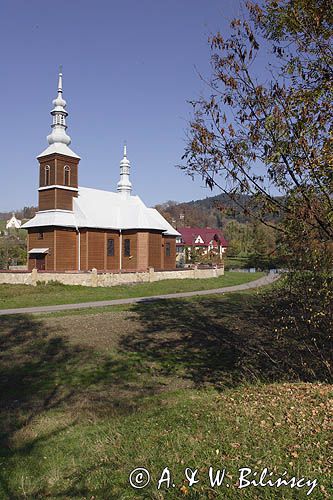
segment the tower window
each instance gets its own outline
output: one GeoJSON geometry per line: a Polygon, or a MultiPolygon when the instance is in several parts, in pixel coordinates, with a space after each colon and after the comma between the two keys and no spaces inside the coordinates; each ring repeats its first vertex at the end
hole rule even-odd
{"type": "Polygon", "coordinates": [[[64,169],[64,184],[65,186],[69,186],[70,184],[70,168],[69,166],[65,166],[64,169]]]}
{"type": "Polygon", "coordinates": [[[44,233],[43,232],[39,232],[37,236],[38,241],[39,240],[43,240],[44,238],[44,233]]]}
{"type": "Polygon", "coordinates": [[[48,164],[45,168],[45,185],[49,185],[50,183],[50,167],[48,164]]]}
{"type": "Polygon", "coordinates": [[[108,239],[107,242],[107,255],[113,257],[114,255],[114,239],[108,239]]]}
{"type": "Polygon", "coordinates": [[[130,239],[125,239],[124,242],[124,256],[129,257],[131,253],[130,250],[130,239]]]}
{"type": "Polygon", "coordinates": [[[166,257],[170,257],[171,253],[171,247],[170,242],[166,242],[165,249],[165,253],[166,257]]]}

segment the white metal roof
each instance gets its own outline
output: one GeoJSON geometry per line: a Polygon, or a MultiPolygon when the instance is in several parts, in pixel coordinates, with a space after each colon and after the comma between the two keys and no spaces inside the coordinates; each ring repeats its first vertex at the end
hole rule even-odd
{"type": "Polygon", "coordinates": [[[50,154],[57,153],[76,158],[80,159],[80,157],[68,147],[68,145],[58,142],[59,143],[54,143],[49,145],[44,151],[37,156],[37,158],[40,158],[46,156],[50,154]]]}
{"type": "Polygon", "coordinates": [[[43,254],[48,253],[49,249],[50,248],[34,248],[32,249],[27,253],[32,254],[38,254],[36,253],[43,254]]]}
{"type": "Polygon", "coordinates": [[[34,227],[45,226],[59,226],[80,228],[80,227],[121,230],[136,229],[159,230],[168,235],[178,236],[179,234],[164,218],[156,209],[146,207],[142,200],[137,196],[128,196],[124,197],[119,193],[110,192],[96,189],[79,187],[78,197],[73,199],[73,211],[55,210],[37,212],[34,218],[29,221],[22,226],[25,229],[34,227]]]}
{"type": "Polygon", "coordinates": [[[74,214],[75,213],[71,211],[55,210],[48,211],[41,211],[36,213],[35,217],[27,222],[20,227],[26,229],[34,227],[47,226],[73,227],[77,227],[76,220],[74,214]]]}

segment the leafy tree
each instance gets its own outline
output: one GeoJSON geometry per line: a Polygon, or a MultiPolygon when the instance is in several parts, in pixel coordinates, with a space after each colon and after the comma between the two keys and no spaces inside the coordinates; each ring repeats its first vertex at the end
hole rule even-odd
{"type": "Polygon", "coordinates": [[[333,250],[333,129],[332,124],[333,104],[333,4],[331,0],[266,0],[247,3],[246,18],[232,20],[230,37],[218,32],[210,38],[212,72],[208,80],[211,95],[191,102],[194,110],[182,167],[191,176],[200,175],[210,187],[216,186],[233,198],[243,211],[277,231],[281,253],[288,257],[289,273],[280,295],[281,300],[287,302],[288,310],[279,302],[276,311],[283,328],[294,328],[297,333],[310,336],[310,350],[323,349],[333,329],[333,297],[332,284],[333,250]],[[271,224],[271,215],[280,217],[280,224],[271,224]],[[258,65],[258,59],[267,61],[266,69],[258,65]],[[243,194],[251,196],[242,198],[243,194]]]}
{"type": "MultiPolygon", "coordinates": [[[[326,254],[332,251],[333,223],[332,91],[333,73],[332,26],[332,2],[325,0],[267,0],[263,4],[247,3],[249,18],[232,20],[230,37],[225,39],[220,32],[210,38],[212,74],[209,80],[211,95],[192,102],[194,113],[190,128],[188,145],[184,157],[187,163],[182,167],[191,175],[200,174],[209,186],[217,186],[234,198],[236,194],[249,194],[251,202],[243,206],[244,212],[250,212],[268,226],[267,217],[271,213],[282,215],[284,223],[273,227],[284,235],[284,242],[294,256],[296,247],[308,248],[311,255],[314,241],[318,252],[326,254]],[[271,52],[269,69],[259,77],[256,71],[256,60],[268,47],[271,52]],[[273,197],[270,187],[284,197],[273,197]]],[[[293,261],[292,266],[309,267],[308,256],[293,261]]]]}

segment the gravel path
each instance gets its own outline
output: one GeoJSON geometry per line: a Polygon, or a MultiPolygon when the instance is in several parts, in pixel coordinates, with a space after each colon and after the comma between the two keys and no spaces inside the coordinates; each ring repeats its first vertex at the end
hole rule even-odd
{"type": "Polygon", "coordinates": [[[121,305],[142,302],[149,302],[164,299],[181,298],[206,295],[219,294],[241,291],[249,289],[258,288],[265,285],[271,284],[279,278],[278,274],[271,273],[256,280],[246,283],[238,285],[215,289],[187,292],[174,293],[147,297],[142,297],[101,301],[70,304],[31,307],[11,309],[4,309],[0,310],[0,315],[6,315],[30,313],[46,313],[67,310],[101,307],[116,305],[121,305]]]}

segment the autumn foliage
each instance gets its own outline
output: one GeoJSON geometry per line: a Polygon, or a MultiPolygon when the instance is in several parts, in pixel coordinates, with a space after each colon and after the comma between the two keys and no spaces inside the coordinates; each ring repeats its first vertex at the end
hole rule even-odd
{"type": "MultiPolygon", "coordinates": [[[[289,313],[292,317],[304,301],[304,283],[309,283],[317,296],[315,309],[329,314],[332,309],[333,215],[333,156],[332,152],[333,76],[333,3],[327,0],[267,0],[263,2],[248,2],[246,17],[232,20],[228,36],[219,32],[210,37],[211,57],[211,74],[207,81],[210,95],[192,102],[193,112],[182,168],[190,175],[200,175],[210,187],[216,186],[236,199],[239,194],[250,194],[251,204],[242,208],[269,226],[269,215],[274,214],[281,218],[281,223],[273,226],[279,234],[280,250],[288,258],[289,278],[287,290],[300,300],[289,313]]],[[[307,318],[307,328],[315,319],[307,318]]],[[[332,321],[324,327],[333,328],[332,321]]]]}

